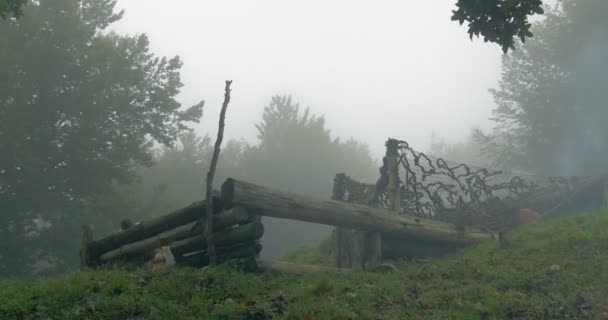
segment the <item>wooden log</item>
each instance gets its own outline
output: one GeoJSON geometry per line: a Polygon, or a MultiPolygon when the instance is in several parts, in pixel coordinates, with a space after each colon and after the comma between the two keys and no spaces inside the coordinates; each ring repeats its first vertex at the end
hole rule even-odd
{"type": "Polygon", "coordinates": [[[305,274],[332,273],[346,273],[350,272],[350,269],[346,269],[311,265],[299,264],[280,261],[272,260],[261,260],[259,263],[259,268],[263,271],[275,272],[279,273],[300,274],[305,274]]]}
{"type": "Polygon", "coordinates": [[[93,239],[93,230],[91,225],[82,225],[82,236],[80,254],[80,269],[82,270],[89,266],[91,261],[89,249],[89,244],[93,239]]]}
{"type": "Polygon", "coordinates": [[[421,258],[438,257],[447,254],[456,252],[464,248],[464,246],[438,242],[418,241],[414,242],[410,241],[404,241],[401,239],[383,237],[382,255],[384,260],[393,260],[417,258],[421,258]]]}
{"type": "MultiPolygon", "coordinates": [[[[202,233],[202,229],[199,223],[195,221],[158,234],[152,237],[126,244],[116,249],[103,253],[100,257],[100,262],[107,262],[122,257],[135,256],[158,247],[169,244],[177,240],[194,236],[202,233]]],[[[218,230],[224,229],[231,226],[248,221],[250,217],[246,210],[241,207],[235,207],[214,216],[214,227],[218,230]]]]}
{"type": "MultiPolygon", "coordinates": [[[[264,230],[263,224],[259,222],[248,223],[234,228],[222,230],[213,234],[216,245],[221,246],[226,246],[258,240],[262,237],[264,230]]],[[[207,248],[207,244],[204,235],[199,235],[189,238],[173,242],[170,246],[174,256],[182,255],[193,252],[204,250],[207,248]]]]}
{"type": "MultiPolygon", "coordinates": [[[[204,214],[206,206],[204,201],[198,201],[184,208],[175,211],[167,215],[152,219],[148,221],[144,221],[124,231],[119,232],[93,242],[91,245],[95,247],[98,252],[106,252],[126,244],[152,237],[164,231],[169,230],[200,219],[204,214]]],[[[215,199],[214,204],[214,212],[219,212],[222,207],[221,199],[215,199]]]]}
{"type": "MultiPolygon", "coordinates": [[[[261,251],[262,247],[260,243],[250,242],[252,243],[247,243],[229,246],[216,246],[216,253],[219,263],[225,262],[231,259],[253,258],[261,251]]],[[[181,266],[202,267],[210,264],[209,254],[207,250],[205,250],[186,255],[176,256],[176,264],[181,266]]]]}
{"type": "Polygon", "coordinates": [[[389,235],[406,239],[431,239],[435,241],[442,241],[458,243],[473,243],[484,240],[492,239],[492,235],[477,228],[467,227],[459,228],[451,224],[407,215],[390,215],[384,210],[366,206],[330,200],[325,201],[273,189],[234,179],[229,179],[222,185],[222,199],[227,207],[236,206],[242,206],[252,213],[275,217],[344,227],[370,231],[376,231],[389,235]]]}

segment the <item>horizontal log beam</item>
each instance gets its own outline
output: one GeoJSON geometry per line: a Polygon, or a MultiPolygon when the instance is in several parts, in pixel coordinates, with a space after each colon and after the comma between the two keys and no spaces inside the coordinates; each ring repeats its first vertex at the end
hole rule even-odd
{"type": "MultiPolygon", "coordinates": [[[[162,246],[171,244],[174,241],[198,235],[202,235],[202,226],[197,221],[186,224],[173,229],[162,232],[149,238],[123,245],[116,249],[101,254],[100,259],[101,262],[106,262],[117,259],[122,257],[135,256],[162,246]]],[[[224,211],[214,216],[214,229],[221,230],[231,226],[249,221],[253,217],[248,214],[246,210],[241,207],[235,207],[224,211]]]]}
{"type": "MultiPolygon", "coordinates": [[[[263,224],[260,222],[253,222],[233,228],[219,231],[213,234],[214,243],[218,246],[226,246],[250,242],[258,240],[263,236],[264,230],[263,224]]],[[[200,234],[189,238],[173,242],[170,246],[174,256],[177,256],[198,251],[206,250],[207,244],[204,235],[200,234]]]]}
{"type": "Polygon", "coordinates": [[[405,239],[417,240],[422,239],[466,244],[491,239],[492,235],[477,228],[467,227],[460,228],[452,224],[406,215],[392,215],[385,210],[349,203],[330,200],[320,200],[305,196],[294,194],[233,179],[229,179],[222,185],[222,200],[226,207],[242,206],[253,214],[324,224],[368,231],[377,231],[384,234],[405,239]]]}
{"type": "MultiPolygon", "coordinates": [[[[200,219],[204,216],[206,207],[204,201],[195,202],[190,205],[163,216],[152,219],[147,221],[143,221],[126,230],[116,233],[90,243],[90,245],[96,252],[103,253],[117,248],[123,245],[148,238],[152,237],[164,231],[172,229],[200,219]]],[[[214,212],[219,212],[222,207],[221,199],[214,199],[214,212]]]]}
{"type": "MultiPolygon", "coordinates": [[[[232,259],[249,258],[253,258],[261,251],[262,247],[260,243],[247,243],[245,244],[240,244],[231,246],[217,247],[216,249],[219,263],[232,259]]],[[[207,251],[197,252],[193,254],[185,256],[175,256],[176,264],[182,266],[201,267],[209,265],[209,257],[207,251]]]]}

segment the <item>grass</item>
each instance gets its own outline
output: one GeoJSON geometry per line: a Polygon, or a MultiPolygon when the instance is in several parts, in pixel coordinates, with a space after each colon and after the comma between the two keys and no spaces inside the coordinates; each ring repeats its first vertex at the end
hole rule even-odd
{"type": "Polygon", "coordinates": [[[296,263],[329,266],[332,264],[332,255],[331,253],[334,239],[333,235],[329,235],[321,240],[319,243],[313,244],[303,244],[290,249],[285,253],[281,260],[296,263]]]}
{"type": "Polygon", "coordinates": [[[438,259],[397,264],[399,272],[369,273],[357,271],[347,275],[277,275],[266,273],[246,274],[228,266],[202,270],[176,268],[151,272],[140,269],[110,269],[80,272],[61,277],[41,279],[21,278],[0,280],[0,319],[505,319],[608,319],[608,210],[561,218],[514,232],[509,239],[511,246],[501,249],[496,242],[488,242],[456,254],[438,259]]]}

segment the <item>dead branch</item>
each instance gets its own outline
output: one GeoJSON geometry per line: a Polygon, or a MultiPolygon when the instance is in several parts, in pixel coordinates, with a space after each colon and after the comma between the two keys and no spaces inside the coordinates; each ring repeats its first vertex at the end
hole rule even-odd
{"type": "Polygon", "coordinates": [[[230,101],[230,88],[232,81],[228,79],[225,83],[225,93],[224,100],[220,114],[218,131],[213,154],[209,170],[207,175],[206,188],[206,201],[207,205],[206,216],[205,236],[208,246],[208,252],[210,264],[212,266],[216,264],[216,257],[215,246],[213,240],[213,217],[212,210],[213,206],[212,201],[213,201],[212,192],[213,180],[219,156],[221,143],[222,143],[225,123],[225,116],[228,105],[230,101]]]}

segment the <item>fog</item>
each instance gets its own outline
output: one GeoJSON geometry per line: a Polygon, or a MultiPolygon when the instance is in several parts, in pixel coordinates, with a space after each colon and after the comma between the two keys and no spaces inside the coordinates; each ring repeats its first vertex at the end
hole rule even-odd
{"type": "MultiPolygon", "coordinates": [[[[0,18],[0,68],[0,134],[0,232],[10,245],[0,248],[0,274],[64,272],[76,268],[81,225],[94,225],[97,239],[119,231],[124,217],[142,222],[173,212],[203,198],[226,80],[233,80],[222,149],[214,183],[216,189],[229,177],[276,189],[324,199],[330,198],[335,175],[340,172],[359,182],[375,184],[388,137],[408,141],[414,149],[457,162],[485,168],[520,169],[531,175],[596,175],[606,172],[606,131],[603,126],[606,85],[606,1],[592,0],[579,6],[575,0],[564,0],[541,18],[535,15],[534,37],[504,55],[499,44],[469,39],[468,28],[450,20],[455,1],[277,1],[198,1],[116,0],[82,2],[45,0],[30,3],[19,18],[0,18]],[[113,15],[124,9],[124,17],[113,15]]],[[[327,239],[334,227],[265,218],[262,257],[279,258],[296,245],[327,239]]]]}
{"type": "Polygon", "coordinates": [[[147,0],[145,7],[139,0],[118,0],[117,8],[126,10],[124,18],[113,26],[118,33],[147,33],[154,53],[167,56],[179,55],[184,63],[181,74],[184,87],[178,99],[185,105],[190,105],[202,99],[206,101],[203,119],[197,130],[202,133],[216,131],[224,79],[234,80],[232,101],[229,109],[226,136],[251,142],[255,139],[254,121],[260,121],[263,108],[273,94],[290,94],[313,112],[325,116],[327,126],[335,135],[367,142],[376,158],[383,156],[385,139],[392,137],[406,140],[422,151],[428,146],[432,132],[453,142],[465,139],[472,126],[486,127],[493,104],[488,88],[495,86],[500,73],[501,50],[498,46],[480,41],[470,41],[465,28],[450,20],[453,1],[353,1],[347,0],[325,1],[281,1],[277,0],[249,1],[207,1],[181,0],[168,5],[166,1],[147,0]]]}

